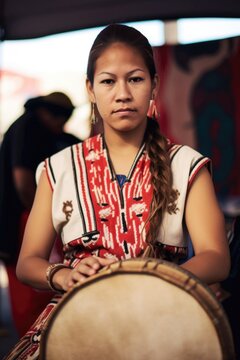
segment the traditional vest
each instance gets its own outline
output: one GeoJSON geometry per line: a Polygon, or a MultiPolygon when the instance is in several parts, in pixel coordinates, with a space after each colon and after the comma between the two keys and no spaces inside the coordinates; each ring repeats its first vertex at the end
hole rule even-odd
{"type": "MultiPolygon", "coordinates": [[[[111,166],[107,150],[102,136],[98,135],[86,140],[82,143],[69,147],[47,159],[45,163],[46,172],[53,192],[52,207],[52,217],[55,230],[60,234],[66,251],[75,254],[72,256],[83,257],[92,254],[107,257],[116,257],[120,259],[125,259],[140,256],[146,246],[145,239],[147,229],[145,225],[149,212],[152,196],[151,174],[149,169],[150,160],[143,144],[137,155],[124,184],[121,188],[111,166]]],[[[195,175],[210,160],[187,146],[172,145],[170,149],[171,165],[173,173],[173,187],[179,191],[176,214],[165,214],[162,225],[159,231],[158,241],[163,244],[180,247],[187,247],[187,239],[184,226],[184,212],[187,193],[195,175]]],[[[43,163],[38,166],[37,175],[37,180],[44,165],[43,163]]]]}

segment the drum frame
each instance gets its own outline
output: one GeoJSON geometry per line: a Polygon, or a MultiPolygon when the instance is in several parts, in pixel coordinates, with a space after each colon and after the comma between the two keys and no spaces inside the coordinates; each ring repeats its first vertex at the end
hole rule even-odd
{"type": "Polygon", "coordinates": [[[190,272],[173,263],[164,260],[148,258],[144,259],[138,258],[136,259],[123,260],[112,264],[102,269],[96,274],[90,277],[82,284],[77,284],[68,292],[64,294],[61,300],[53,311],[43,329],[40,342],[40,353],[39,360],[46,360],[46,350],[47,338],[55,319],[65,304],[66,300],[75,295],[79,290],[79,288],[84,288],[90,286],[96,281],[100,281],[108,277],[123,274],[136,274],[140,273],[155,276],[177,286],[190,294],[193,298],[197,300],[208,315],[212,321],[217,333],[223,357],[223,360],[235,360],[235,353],[231,329],[229,323],[222,306],[211,289],[190,272]]]}

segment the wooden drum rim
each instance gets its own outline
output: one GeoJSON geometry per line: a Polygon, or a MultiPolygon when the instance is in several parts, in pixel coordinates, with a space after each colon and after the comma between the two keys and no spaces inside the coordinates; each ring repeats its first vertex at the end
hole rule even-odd
{"type": "Polygon", "coordinates": [[[64,306],[67,301],[72,297],[81,289],[88,287],[97,282],[112,276],[134,274],[144,274],[154,276],[162,279],[167,282],[175,285],[190,294],[193,298],[197,300],[208,315],[212,322],[212,323],[216,330],[223,356],[223,360],[235,360],[235,355],[232,334],[230,326],[224,310],[221,304],[217,299],[211,289],[190,272],[173,263],[163,260],[148,258],[144,259],[140,258],[124,260],[112,264],[102,269],[96,274],[90,277],[82,284],[77,284],[68,292],[64,294],[61,300],[50,315],[46,324],[44,325],[40,342],[40,360],[45,360],[45,351],[48,334],[55,319],[64,306]]]}

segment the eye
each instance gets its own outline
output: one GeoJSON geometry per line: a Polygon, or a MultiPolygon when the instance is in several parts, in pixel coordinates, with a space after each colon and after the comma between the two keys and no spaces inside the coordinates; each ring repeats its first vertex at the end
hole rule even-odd
{"type": "Polygon", "coordinates": [[[130,78],[129,77],[129,82],[133,83],[137,83],[142,81],[145,80],[141,77],[139,76],[135,76],[130,78]]]}
{"type": "Polygon", "coordinates": [[[103,84],[110,85],[114,83],[114,80],[109,78],[110,79],[104,79],[99,83],[103,84]]]}

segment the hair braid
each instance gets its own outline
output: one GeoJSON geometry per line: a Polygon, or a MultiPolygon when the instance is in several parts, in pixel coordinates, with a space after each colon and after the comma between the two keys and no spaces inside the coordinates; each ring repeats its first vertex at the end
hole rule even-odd
{"type": "Polygon", "coordinates": [[[170,165],[170,158],[168,152],[168,144],[166,139],[160,132],[159,126],[156,120],[152,119],[148,119],[148,123],[145,136],[146,145],[146,149],[151,162],[150,169],[152,177],[153,195],[149,216],[147,221],[149,224],[146,241],[152,246],[156,241],[159,229],[162,222],[165,211],[172,213],[176,213],[177,209],[176,201],[179,195],[178,191],[172,188],[173,179],[172,178],[172,173],[170,165]]]}

